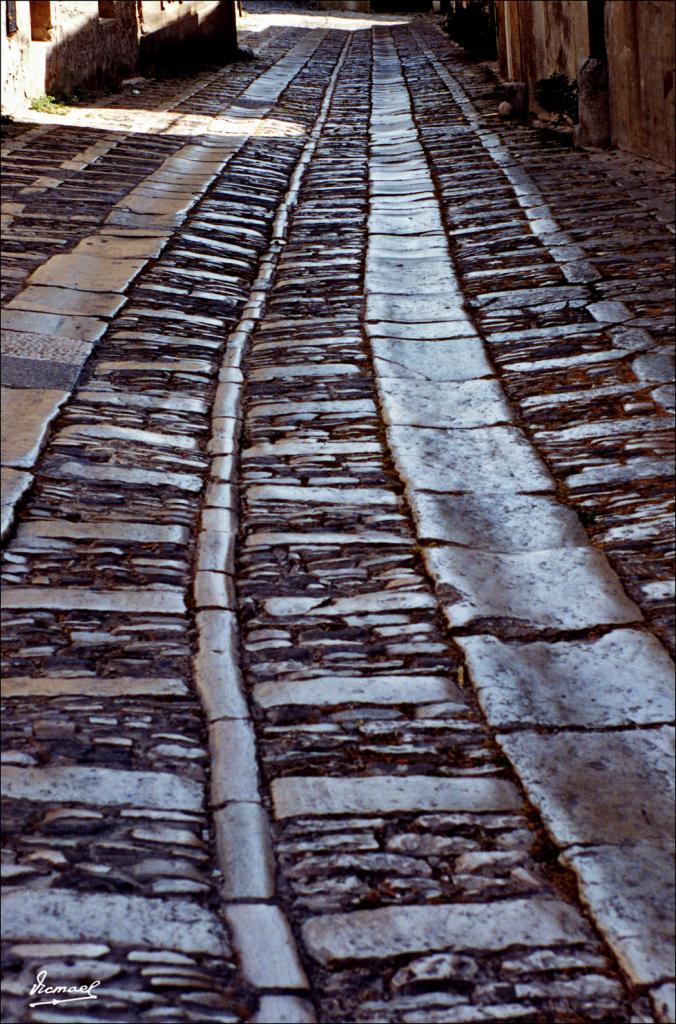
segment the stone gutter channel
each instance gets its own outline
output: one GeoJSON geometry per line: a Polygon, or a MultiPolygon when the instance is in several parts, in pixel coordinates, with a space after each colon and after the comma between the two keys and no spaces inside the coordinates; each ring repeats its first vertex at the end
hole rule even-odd
{"type": "MultiPolygon", "coordinates": [[[[424,552],[452,636],[463,650],[484,714],[568,864],[577,874],[583,899],[633,985],[650,990],[660,1008],[673,979],[672,932],[660,905],[670,889],[671,799],[662,766],[672,760],[673,664],[660,643],[642,628],[642,612],[627,596],[605,556],[591,544],[575,513],[556,498],[554,480],[516,419],[469,313],[453,265],[426,154],[420,142],[407,86],[390,33],[376,30],[366,320],[389,445],[406,490],[424,552]],[[631,778],[651,779],[651,809],[647,812],[643,793],[629,793],[631,778]],[[637,677],[645,681],[639,709],[635,692],[637,677]]],[[[570,282],[595,280],[597,272],[559,228],[534,183],[497,138],[485,129],[464,92],[416,36],[419,46],[451,92],[484,147],[509,180],[536,236],[553,238],[552,253],[570,282]]],[[[606,302],[588,309],[603,321],[606,302]]],[[[632,316],[626,306],[612,312],[620,319],[632,316]]]]}
{"type": "Polygon", "coordinates": [[[212,410],[211,469],[198,544],[193,601],[197,610],[198,648],[193,673],[209,722],[212,785],[211,797],[219,858],[224,878],[223,892],[227,918],[246,978],[262,995],[260,1021],[312,1022],[316,1019],[309,1004],[278,990],[306,993],[308,985],[285,914],[275,900],[275,868],[266,813],[259,784],[256,740],[239,668],[239,641],[233,579],[235,568],[237,453],[240,447],[244,382],[241,367],[254,330],[264,317],[269,290],[276,271],[303,178],[317,146],[350,43],[346,42],[327,84],[322,106],[275,215],[268,253],[263,259],[238,325],[230,335],[212,410]]]}

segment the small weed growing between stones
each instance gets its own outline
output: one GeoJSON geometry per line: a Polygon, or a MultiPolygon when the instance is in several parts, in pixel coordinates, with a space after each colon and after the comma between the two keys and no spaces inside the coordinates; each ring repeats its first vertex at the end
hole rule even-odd
{"type": "Polygon", "coordinates": [[[31,101],[30,108],[35,111],[57,115],[63,115],[68,112],[69,108],[82,102],[87,98],[83,95],[77,94],[50,94],[46,94],[35,98],[31,101]]]}

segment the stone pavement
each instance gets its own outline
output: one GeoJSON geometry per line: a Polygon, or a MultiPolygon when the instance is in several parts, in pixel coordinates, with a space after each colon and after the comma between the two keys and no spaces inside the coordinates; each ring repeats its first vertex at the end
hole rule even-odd
{"type": "Polygon", "coordinates": [[[673,1021],[672,826],[673,669],[667,650],[674,597],[670,585],[672,243],[668,175],[640,160],[570,151],[561,141],[496,121],[491,80],[445,40],[431,18],[337,17],[292,11],[246,15],[244,40],[256,46],[258,60],[178,82],[151,82],[60,118],[9,126],[4,163],[3,471],[5,700],[4,1021],[490,1022],[673,1021]],[[96,1000],[50,1007],[28,993],[41,969],[53,985],[98,985],[96,1000]]]}

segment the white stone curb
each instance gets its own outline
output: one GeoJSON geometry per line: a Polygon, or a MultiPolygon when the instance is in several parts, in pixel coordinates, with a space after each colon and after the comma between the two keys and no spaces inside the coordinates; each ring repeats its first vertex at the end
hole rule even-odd
{"type": "MultiPolygon", "coordinates": [[[[209,452],[213,456],[197,548],[197,569],[193,592],[197,610],[198,650],[194,662],[195,681],[208,717],[212,780],[211,793],[218,858],[223,875],[222,895],[227,905],[226,916],[246,980],[258,990],[307,991],[308,984],[289,925],[281,909],[271,902],[275,896],[274,867],[267,814],[260,793],[255,736],[242,686],[238,660],[238,636],[232,580],[237,515],[233,512],[236,481],[235,455],[240,444],[243,394],[242,362],[255,326],[263,315],[271,282],[285,242],[288,225],[306,169],[314,153],[347,51],[346,43],[329,80],[317,120],[310,133],[273,222],[269,252],[260,262],[260,268],[238,326],[230,333],[213,408],[209,452]]],[[[316,1018],[309,1003],[294,996],[264,995],[255,1020],[313,1024],[316,1018]]]]}

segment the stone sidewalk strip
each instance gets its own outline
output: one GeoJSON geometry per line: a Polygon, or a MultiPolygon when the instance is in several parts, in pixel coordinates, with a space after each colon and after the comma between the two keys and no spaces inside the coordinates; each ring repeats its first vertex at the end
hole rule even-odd
{"type": "MultiPolygon", "coordinates": [[[[576,546],[566,547],[566,539],[557,537],[558,521],[563,528],[568,509],[549,519],[551,541],[534,551],[530,517],[522,522],[523,547],[516,546],[512,529],[507,553],[501,537],[486,535],[480,500],[469,497],[487,490],[512,492],[513,509],[519,508],[519,492],[540,490],[524,478],[523,463],[532,439],[522,434],[519,447],[503,445],[500,461],[486,467],[486,457],[495,454],[491,434],[512,429],[499,424],[512,418],[499,384],[489,393],[485,368],[476,383],[494,404],[469,399],[470,430],[459,430],[463,425],[462,394],[472,381],[450,387],[441,400],[427,382],[411,371],[400,383],[381,376],[386,363],[376,358],[374,362],[391,448],[420,524],[431,521],[434,540],[450,545],[428,547],[424,555],[452,631],[496,633],[498,637],[532,639],[539,634],[562,641],[567,634],[613,624],[638,623],[643,619],[639,608],[629,600],[604,556],[574,527],[576,546]],[[442,504],[426,490],[466,495],[461,538],[451,513],[455,495],[442,504]],[[472,526],[466,515],[477,515],[474,543],[467,544],[472,526]],[[492,483],[492,473],[499,474],[499,488],[492,483]],[[483,447],[472,450],[478,435],[483,447]],[[457,408],[454,387],[462,400],[457,408]]],[[[397,53],[390,41],[382,41],[383,72],[374,76],[374,114],[371,121],[372,144],[386,152],[394,125],[406,141],[389,166],[413,159],[422,167],[427,155],[418,139],[410,101],[420,81],[419,72],[396,71],[393,59],[397,53]],[[396,112],[389,115],[386,128],[377,114],[380,94],[383,104],[396,112]]],[[[642,951],[632,958],[618,932],[618,922],[623,916],[638,948],[651,942],[651,897],[625,887],[611,923],[600,885],[584,885],[595,858],[570,857],[567,862],[579,873],[588,907],[636,984],[659,981],[661,971],[649,978],[640,968],[642,951]]],[[[568,280],[591,281],[599,276],[591,265],[565,251],[571,240],[565,237],[543,204],[534,209],[526,199],[538,191],[501,141],[484,130],[477,137],[511,184],[535,237],[564,247],[563,271],[568,280]]],[[[553,737],[513,735],[500,739],[557,842],[566,844],[559,823],[561,791],[557,771],[543,769],[550,759],[553,737]],[[536,781],[529,742],[544,755],[536,781]]],[[[503,695],[499,661],[470,658],[471,673],[490,723],[497,725],[509,705],[512,726],[570,725],[570,715],[561,720],[556,690],[549,689],[549,673],[538,676],[537,697],[541,705],[535,717],[525,701],[517,708],[503,695]]],[[[614,323],[632,318],[629,309],[617,303],[590,303],[583,287],[540,289],[496,292],[476,297],[478,309],[499,308],[503,318],[515,307],[516,320],[524,307],[574,308],[577,301],[587,301],[587,310],[596,321],[614,323]]],[[[620,842],[627,807],[604,802],[609,823],[607,838],[591,823],[583,842],[610,843],[623,878],[643,874],[639,847],[620,842]]],[[[616,734],[597,733],[599,755],[630,789],[642,791],[650,770],[640,758],[627,761],[616,734]]],[[[591,673],[595,684],[587,702],[590,728],[604,722],[602,713],[592,714],[596,690],[602,698],[616,687],[616,672],[602,642],[589,648],[583,676],[591,673]]],[[[414,260],[400,264],[395,288],[404,297],[400,320],[424,322],[430,318],[427,295],[418,287],[414,260]]],[[[421,52],[436,70],[474,129],[482,123],[462,89],[429,51],[427,39],[417,36],[421,52]]],[[[668,721],[673,713],[673,700],[667,698],[674,672],[668,658],[660,656],[656,689],[663,695],[662,710],[668,721]]],[[[576,767],[576,759],[567,762],[576,789],[596,805],[597,790],[591,777],[576,767]]],[[[501,645],[519,687],[527,681],[529,668],[511,657],[518,647],[501,645]]],[[[440,243],[453,234],[428,205],[426,231],[435,233],[440,243]]],[[[650,837],[653,858],[669,846],[666,818],[650,837]]],[[[629,659],[636,631],[615,631],[614,638],[622,660],[629,659]]],[[[366,290],[378,292],[383,287],[375,257],[366,263],[366,290]]],[[[369,243],[382,241],[383,227],[377,205],[369,221],[369,243]]],[[[582,808],[571,792],[568,797],[573,833],[582,825],[582,808]]],[[[647,887],[657,902],[667,879],[658,872],[647,887]]],[[[461,291],[451,262],[445,264],[449,295],[461,291]]],[[[434,191],[432,176],[419,173],[412,189],[434,191]]],[[[571,427],[573,435],[599,436],[597,424],[571,427]]],[[[637,699],[626,690],[619,700],[623,715],[637,699]]],[[[371,193],[374,198],[382,186],[371,169],[371,193]]],[[[623,424],[607,424],[607,434],[622,428],[623,424]]],[[[663,799],[665,779],[656,783],[663,799]]],[[[564,431],[552,432],[556,445],[564,431]]],[[[669,945],[668,926],[661,939],[669,945]]],[[[473,638],[465,638],[471,655],[473,638]]],[[[445,209],[453,216],[453,200],[445,209]]],[[[422,255],[426,236],[420,238],[422,255]]],[[[549,658],[556,658],[556,644],[549,658]]]]}

